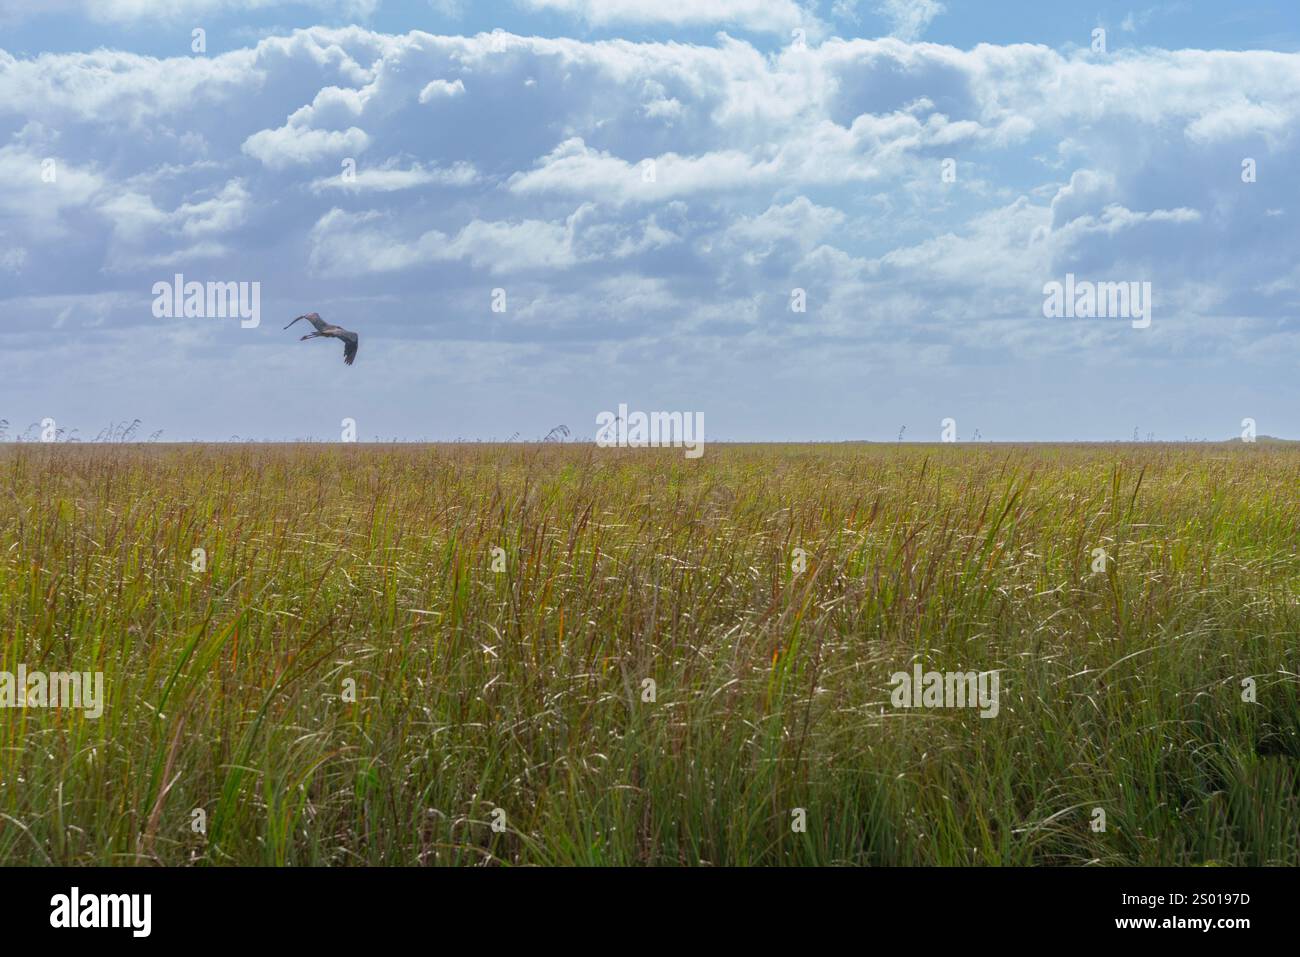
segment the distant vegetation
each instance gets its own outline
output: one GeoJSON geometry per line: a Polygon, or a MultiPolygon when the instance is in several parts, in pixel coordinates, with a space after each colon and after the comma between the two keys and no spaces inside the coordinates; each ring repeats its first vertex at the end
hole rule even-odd
{"type": "Polygon", "coordinates": [[[1300,557],[1300,449],[1293,445],[927,446],[917,445],[713,446],[697,461],[676,450],[627,450],[550,442],[511,446],[216,446],[12,444],[0,450],[0,670],[103,671],[108,701],[98,721],[74,710],[0,710],[0,864],[58,864],[1300,864],[1300,557]],[[988,720],[969,709],[895,709],[890,675],[924,668],[1000,672],[1000,709],[988,720]]]}

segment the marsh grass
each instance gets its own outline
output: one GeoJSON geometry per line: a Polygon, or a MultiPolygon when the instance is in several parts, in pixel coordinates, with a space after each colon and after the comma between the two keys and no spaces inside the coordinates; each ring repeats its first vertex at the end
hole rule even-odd
{"type": "Polygon", "coordinates": [[[0,710],[0,863],[11,864],[1300,864],[1300,559],[1300,452],[1289,446],[713,446],[697,461],[676,450],[621,450],[549,443],[505,446],[12,446],[0,453],[0,669],[104,671],[109,701],[98,721],[71,710],[0,710]],[[892,708],[888,677],[917,661],[934,670],[1001,670],[1001,713],[892,708]],[[806,808],[807,833],[791,832],[791,809],[806,808]],[[1096,547],[1111,555],[1105,574],[1090,569],[1096,547]],[[506,549],[506,571],[492,572],[492,547],[506,549]],[[807,550],[807,570],[792,573],[793,548],[807,550]],[[195,547],[207,549],[206,571],[190,569],[195,547]],[[1241,700],[1246,677],[1257,682],[1257,702],[1241,700]],[[1094,807],[1106,811],[1105,831],[1090,828],[1094,807]],[[489,827],[496,807],[506,814],[505,832],[489,827]],[[656,701],[643,701],[643,679],[655,680],[656,701]],[[206,834],[192,829],[195,808],[206,815],[206,834]]]}

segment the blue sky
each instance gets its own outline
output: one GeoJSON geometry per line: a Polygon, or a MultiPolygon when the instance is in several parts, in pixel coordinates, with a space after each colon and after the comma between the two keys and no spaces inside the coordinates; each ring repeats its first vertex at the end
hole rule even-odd
{"type": "Polygon", "coordinates": [[[1247,416],[1266,434],[1300,437],[1297,121],[1300,117],[1300,18],[1289,3],[981,3],[958,0],[521,0],[497,3],[370,0],[53,0],[43,6],[0,0],[0,407],[10,436],[47,417],[82,438],[132,418],[169,439],[336,437],[346,416],[363,439],[538,438],[560,423],[589,438],[601,410],[702,411],[709,441],[851,439],[939,439],[941,419],[955,418],[959,439],[1017,440],[1234,437],[1247,416]],[[1044,318],[1044,285],[1070,274],[1092,281],[1152,283],[1152,320],[1044,318]],[[261,320],[154,316],[152,287],[180,272],[187,280],[260,283],[261,320]],[[345,368],[337,342],[301,342],[287,320],[310,310],[361,334],[357,364],[345,368]],[[203,28],[207,49],[191,51],[193,29],[203,28]],[[1105,29],[1105,51],[1092,50],[1094,28],[1105,29]],[[802,289],[807,311],[792,311],[792,291],[802,289]]]}

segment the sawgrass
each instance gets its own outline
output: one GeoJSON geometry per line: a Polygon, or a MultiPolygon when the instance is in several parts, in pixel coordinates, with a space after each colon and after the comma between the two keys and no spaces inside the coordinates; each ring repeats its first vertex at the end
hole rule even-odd
{"type": "Polygon", "coordinates": [[[0,670],[103,671],[108,700],[98,721],[70,708],[0,710],[0,863],[272,865],[591,864],[1300,864],[1300,452],[1292,445],[922,446],[712,446],[696,461],[675,450],[598,449],[583,445],[19,445],[0,450],[0,670]],[[929,670],[1000,671],[1000,713],[892,708],[888,676],[917,662],[929,670]],[[1094,548],[1107,549],[1106,571],[1093,572],[1094,548]],[[192,549],[206,549],[206,569],[192,570],[192,549]]]}

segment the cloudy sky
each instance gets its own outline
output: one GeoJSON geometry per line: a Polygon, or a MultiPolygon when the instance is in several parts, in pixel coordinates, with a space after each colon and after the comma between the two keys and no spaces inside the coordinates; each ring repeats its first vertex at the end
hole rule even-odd
{"type": "Polygon", "coordinates": [[[589,438],[603,409],[702,411],[709,440],[841,439],[938,440],[942,418],[955,418],[959,439],[1014,440],[1235,437],[1248,416],[1262,433],[1300,438],[1300,151],[1300,23],[1292,0],[1045,4],[1038,0],[312,0],[0,0],[0,414],[11,437],[47,416],[80,439],[132,418],[167,439],[336,437],[349,416],[362,439],[537,438],[561,423],[589,438]],[[1044,285],[1070,273],[1082,280],[1152,283],[1152,324],[1141,330],[1124,318],[1044,318],[1044,285]],[[153,287],[180,272],[188,282],[260,282],[260,326],[229,318],[155,317],[153,287]],[[348,368],[335,341],[301,342],[286,321],[308,310],[361,333],[360,357],[348,368]]]}

